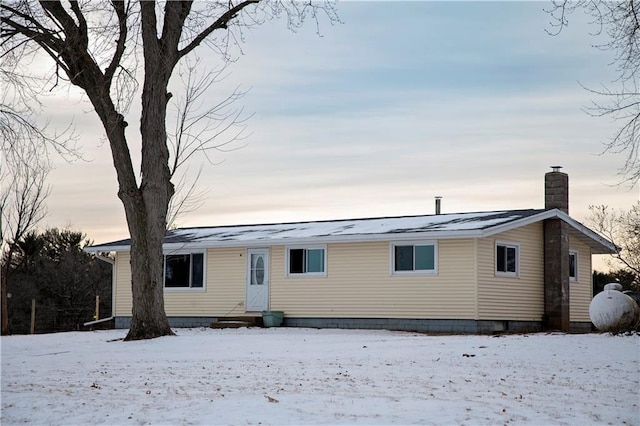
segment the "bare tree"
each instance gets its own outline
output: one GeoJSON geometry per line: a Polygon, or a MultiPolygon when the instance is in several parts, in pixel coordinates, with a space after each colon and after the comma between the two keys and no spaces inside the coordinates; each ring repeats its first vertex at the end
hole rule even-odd
{"type": "Polygon", "coordinates": [[[38,101],[38,88],[42,82],[19,73],[16,69],[15,56],[10,54],[15,52],[8,52],[4,55],[0,72],[0,85],[3,89],[0,93],[0,148],[6,160],[10,164],[31,159],[22,157],[27,154],[31,156],[48,157],[47,147],[52,148],[65,159],[70,161],[83,158],[76,145],[77,137],[70,124],[61,131],[50,132],[48,128],[49,123],[39,121],[42,106],[38,101]]]}
{"type": "Polygon", "coordinates": [[[592,24],[595,29],[593,36],[607,35],[607,42],[596,45],[597,48],[614,52],[615,56],[612,64],[616,69],[618,75],[617,79],[609,84],[603,84],[600,89],[584,88],[603,101],[593,101],[592,105],[586,108],[586,112],[592,116],[613,118],[621,123],[619,128],[605,145],[605,152],[622,153],[626,155],[625,163],[620,170],[623,181],[633,186],[640,180],[640,19],[640,4],[633,0],[628,0],[615,2],[596,0],[552,0],[552,6],[548,12],[552,18],[550,35],[558,35],[568,24],[568,16],[577,10],[583,10],[592,17],[592,24]]]}
{"type": "Polygon", "coordinates": [[[210,164],[216,164],[210,155],[212,151],[228,152],[240,148],[237,143],[243,141],[247,138],[247,123],[253,114],[245,114],[243,106],[239,106],[237,102],[245,96],[246,92],[236,87],[231,94],[213,105],[205,98],[215,84],[222,82],[227,75],[227,63],[214,70],[209,70],[202,66],[199,58],[194,62],[186,58],[185,66],[180,69],[178,75],[185,88],[184,94],[176,98],[175,124],[173,132],[168,134],[170,150],[170,167],[172,176],[191,158],[198,153],[203,154],[210,164]]]}
{"type": "MultiPolygon", "coordinates": [[[[8,334],[8,295],[7,290],[9,277],[13,267],[14,256],[21,241],[26,235],[34,229],[46,213],[45,201],[49,194],[49,188],[46,184],[46,178],[50,169],[48,162],[39,162],[32,152],[16,149],[6,160],[0,174],[0,180],[6,183],[0,191],[0,236],[2,240],[2,247],[0,265],[1,300],[2,306],[2,335],[8,334]],[[31,157],[31,161],[25,160],[31,157]]],[[[31,144],[18,145],[22,149],[35,146],[31,144]]]]}
{"type": "Polygon", "coordinates": [[[290,29],[298,28],[309,16],[317,22],[320,11],[331,21],[337,19],[333,2],[315,4],[310,2],[253,0],[204,2],[196,5],[191,1],[141,2],[112,0],[108,2],[42,1],[34,3],[24,1],[4,2],[0,5],[2,28],[0,32],[3,47],[9,52],[21,50],[23,61],[27,56],[45,53],[54,63],[53,84],[73,84],[84,91],[103,125],[110,146],[119,186],[118,195],[123,204],[131,240],[131,262],[133,303],[131,328],[125,340],[150,338],[172,334],[164,309],[163,292],[163,261],[162,242],[165,232],[169,203],[175,191],[171,178],[170,153],[166,126],[167,106],[172,96],[167,89],[174,70],[178,64],[200,46],[204,44],[228,60],[231,46],[242,38],[242,29],[259,24],[274,17],[284,16],[290,29]],[[126,133],[128,124],[125,118],[135,85],[131,83],[137,73],[137,54],[141,49],[143,81],[140,98],[142,106],[140,125],[141,147],[140,182],[133,165],[126,133]]]}
{"type": "Polygon", "coordinates": [[[202,165],[194,177],[190,177],[188,168],[183,171],[179,177],[175,185],[176,190],[169,203],[167,215],[167,229],[173,229],[177,228],[178,219],[182,216],[193,212],[199,208],[204,202],[208,190],[198,190],[197,185],[201,175],[202,169],[202,165]]]}
{"type": "Polygon", "coordinates": [[[634,273],[636,277],[640,277],[640,201],[627,210],[615,210],[603,205],[589,207],[591,213],[588,220],[590,225],[598,232],[611,241],[620,248],[619,252],[612,255],[614,262],[608,266],[619,268],[621,264],[626,269],[634,273]]]}
{"type": "Polygon", "coordinates": [[[211,155],[212,152],[227,152],[242,148],[247,137],[247,122],[252,115],[244,113],[244,108],[237,103],[247,93],[237,87],[227,97],[212,105],[206,96],[215,84],[222,82],[227,76],[227,67],[230,62],[224,62],[218,69],[210,70],[203,66],[199,58],[194,61],[187,58],[178,71],[179,80],[185,88],[184,94],[176,96],[173,131],[167,133],[170,151],[170,169],[172,179],[176,179],[175,192],[170,201],[167,220],[167,229],[173,228],[178,218],[195,210],[202,205],[206,191],[196,189],[202,170],[202,165],[194,176],[190,176],[188,167],[183,167],[198,154],[211,165],[218,164],[211,155]]]}

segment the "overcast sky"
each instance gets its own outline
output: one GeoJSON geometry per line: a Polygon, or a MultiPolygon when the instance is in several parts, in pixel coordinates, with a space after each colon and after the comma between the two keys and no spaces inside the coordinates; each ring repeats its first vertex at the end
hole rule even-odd
{"type": "MultiPolygon", "coordinates": [[[[312,23],[293,35],[282,21],[271,22],[245,35],[242,55],[229,69],[229,76],[207,96],[212,102],[222,100],[235,86],[250,90],[239,105],[252,116],[248,123],[249,138],[235,145],[238,150],[213,155],[214,166],[200,158],[189,164],[192,175],[203,164],[198,188],[207,192],[200,209],[178,219],[179,227],[426,214],[434,213],[434,195],[443,196],[443,213],[543,207],[543,177],[551,165],[562,165],[570,177],[570,215],[584,222],[590,204],[605,204],[617,208],[628,208],[639,199],[639,188],[616,187],[624,157],[613,154],[598,155],[617,124],[588,116],[583,110],[592,98],[579,84],[595,88],[614,79],[610,54],[591,47],[598,40],[589,35],[586,16],[570,16],[570,26],[556,38],[545,33],[550,18],[543,10],[549,3],[425,2],[350,2],[337,5],[342,24],[320,23],[321,38],[312,23]]],[[[70,95],[48,102],[52,122],[64,128],[71,117],[82,137],[85,156],[93,161],[68,164],[58,160],[49,182],[53,185],[44,226],[73,227],[97,243],[128,237],[108,144],[89,104],[70,95]]],[[[131,148],[138,151],[137,117],[128,117],[131,148]]],[[[205,48],[196,51],[205,64],[215,65],[217,56],[205,48]]]]}

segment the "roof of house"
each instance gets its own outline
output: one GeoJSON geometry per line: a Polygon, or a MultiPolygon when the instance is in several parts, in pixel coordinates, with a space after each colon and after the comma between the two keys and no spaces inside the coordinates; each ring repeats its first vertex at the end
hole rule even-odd
{"type": "MultiPolygon", "coordinates": [[[[167,231],[164,241],[164,249],[205,248],[235,246],[262,246],[282,244],[296,244],[367,241],[466,238],[485,237],[547,219],[558,218],[569,224],[570,235],[581,240],[590,246],[595,254],[612,253],[618,251],[616,246],[593,231],[576,221],[560,210],[533,210],[512,210],[485,212],[429,215],[287,223],[183,228],[167,231]]],[[[88,252],[128,251],[130,247],[130,240],[126,239],[85,248],[88,252]]]]}

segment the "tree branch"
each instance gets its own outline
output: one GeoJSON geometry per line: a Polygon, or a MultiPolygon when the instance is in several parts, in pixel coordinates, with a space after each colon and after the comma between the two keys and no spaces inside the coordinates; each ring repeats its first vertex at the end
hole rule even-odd
{"type": "Polygon", "coordinates": [[[227,29],[229,21],[230,21],[236,17],[238,13],[251,4],[257,4],[262,0],[246,0],[231,8],[198,35],[186,46],[178,52],[178,58],[181,58],[185,56],[193,50],[199,45],[214,31],[218,29],[227,29]]]}
{"type": "Polygon", "coordinates": [[[111,3],[118,19],[118,29],[119,35],[116,44],[116,48],[112,58],[104,73],[106,83],[108,87],[111,87],[112,82],[116,69],[119,65],[124,55],[128,29],[126,20],[127,16],[123,0],[112,0],[111,3]]]}

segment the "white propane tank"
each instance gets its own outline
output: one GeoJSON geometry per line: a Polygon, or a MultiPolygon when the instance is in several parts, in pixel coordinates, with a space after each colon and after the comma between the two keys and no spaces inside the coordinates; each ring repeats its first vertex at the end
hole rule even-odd
{"type": "Polygon", "coordinates": [[[630,326],[640,320],[640,308],[636,302],[629,296],[621,292],[622,286],[618,283],[610,283],[605,285],[604,290],[596,295],[592,300],[589,307],[589,314],[592,322],[598,330],[605,331],[609,331],[615,329],[620,330],[630,326]]]}

